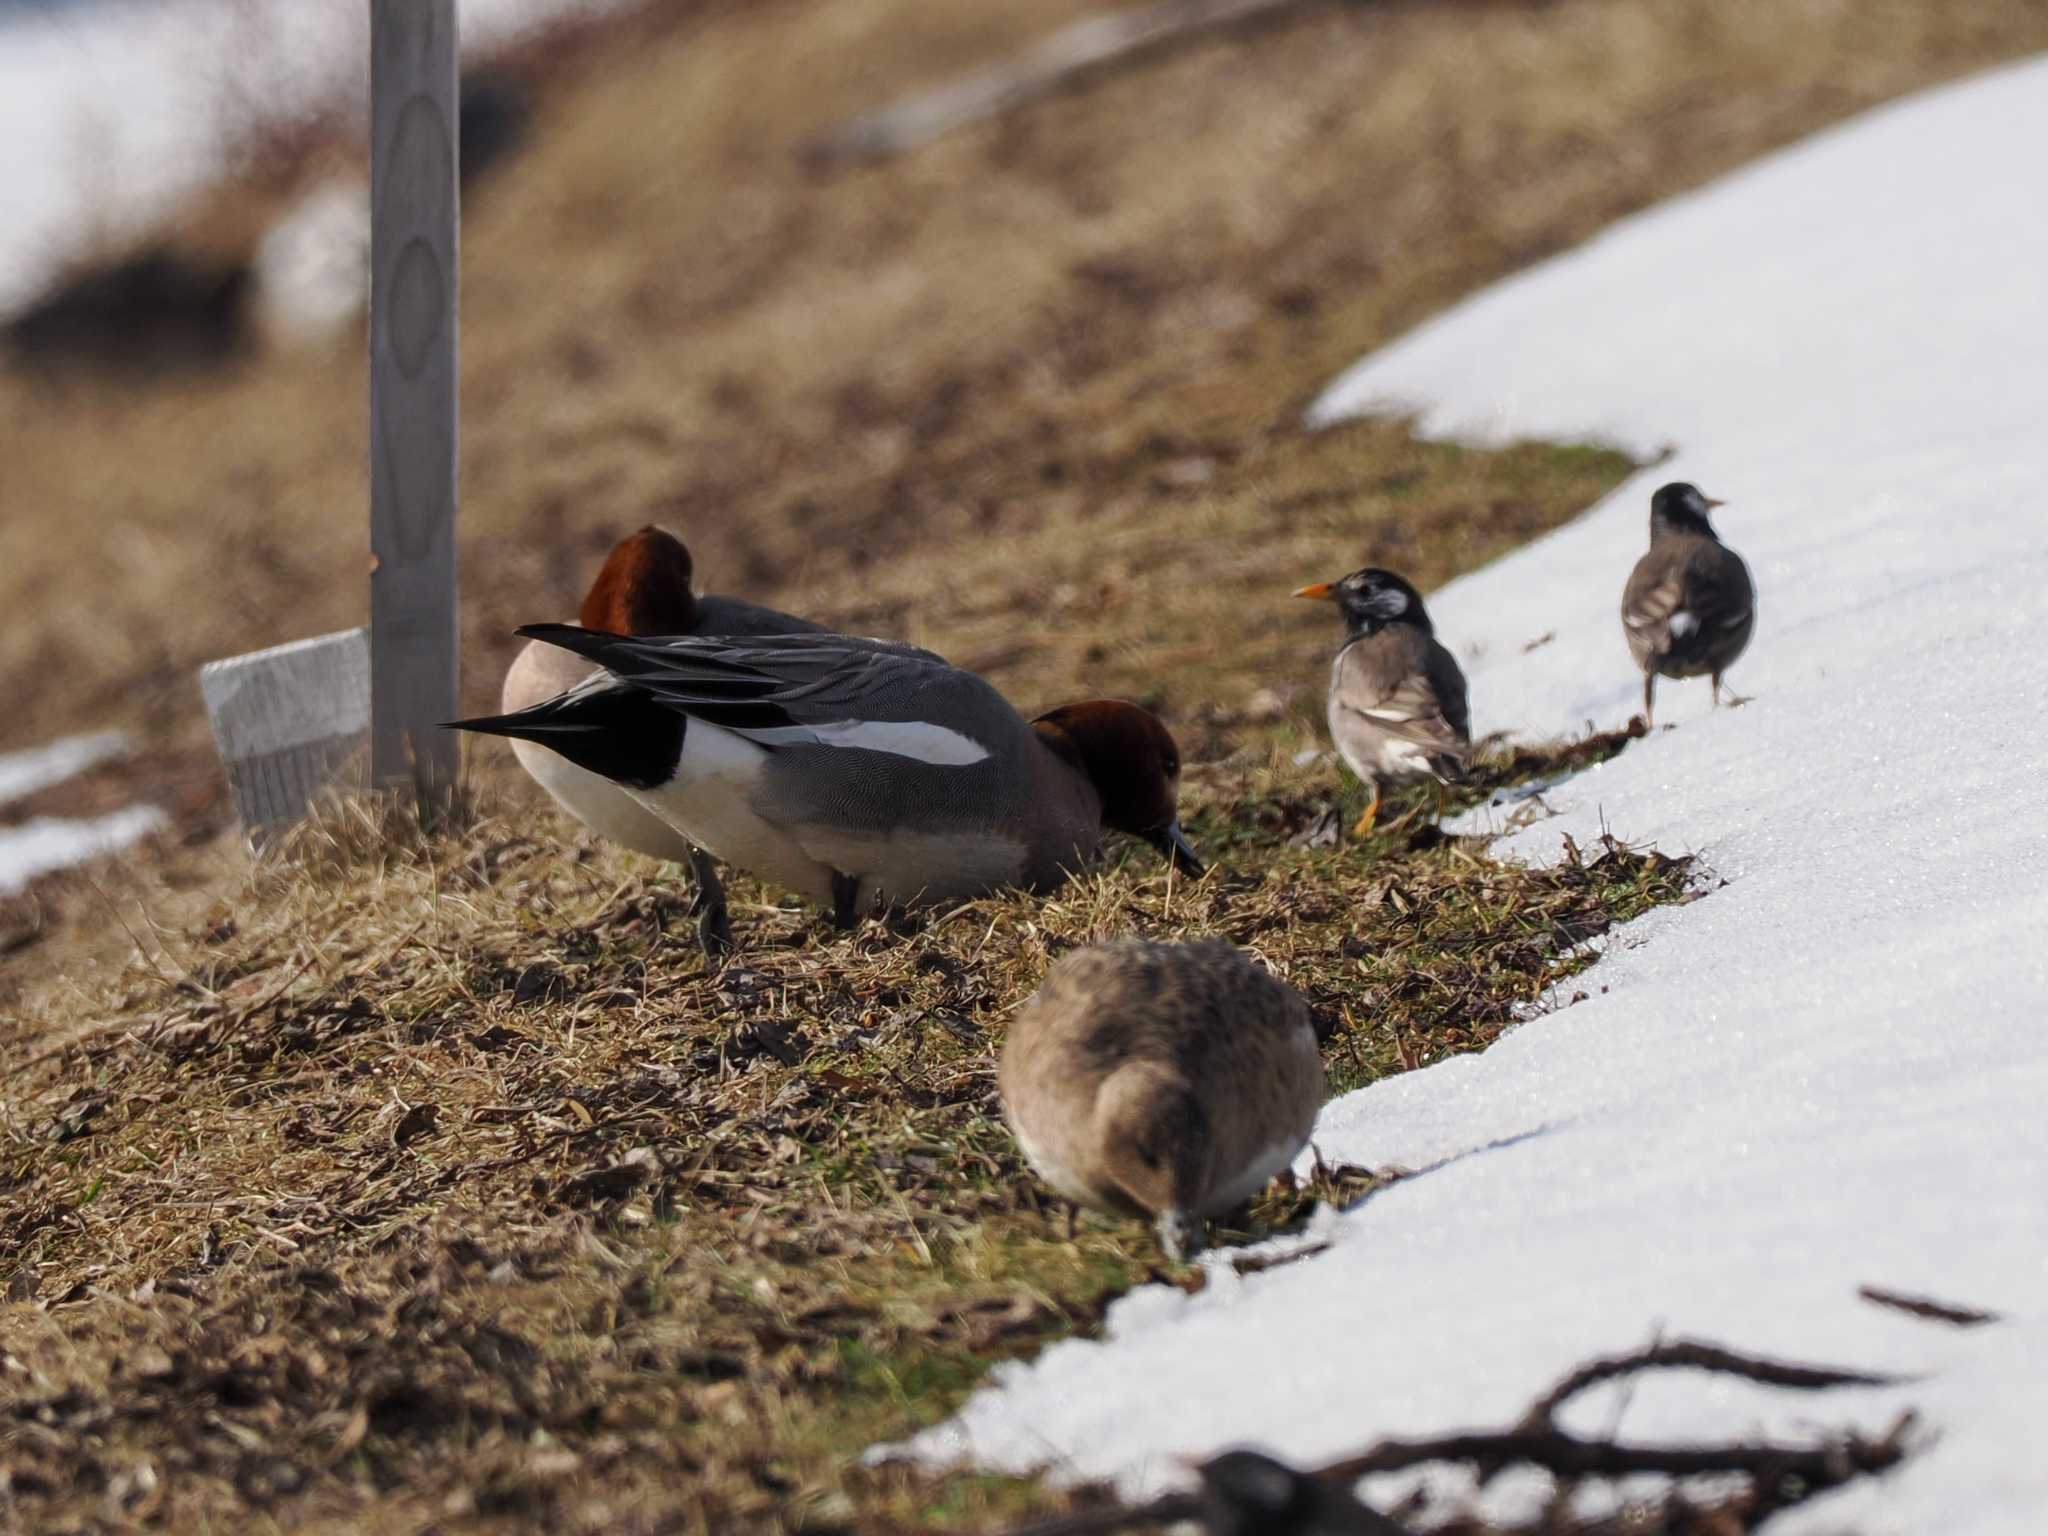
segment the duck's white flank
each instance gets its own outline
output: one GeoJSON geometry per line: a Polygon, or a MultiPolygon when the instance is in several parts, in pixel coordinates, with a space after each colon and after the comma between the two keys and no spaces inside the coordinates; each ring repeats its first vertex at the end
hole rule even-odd
{"type": "Polygon", "coordinates": [[[828,906],[833,902],[833,868],[813,855],[788,830],[764,819],[753,806],[752,793],[761,780],[769,752],[754,742],[699,718],[688,723],[681,757],[672,780],[653,789],[628,791],[636,802],[717,857],[828,906]]]}
{"type": "MultiPolygon", "coordinates": [[[[688,860],[689,843],[667,820],[648,812],[612,781],[581,767],[536,742],[513,737],[509,743],[518,762],[545,791],[575,817],[603,837],[641,853],[671,862],[688,860]]],[[[604,686],[610,675],[562,649],[530,640],[511,665],[501,692],[501,709],[510,714],[568,690],[604,686]]]]}
{"type": "Polygon", "coordinates": [[[591,830],[620,845],[659,859],[681,862],[689,859],[690,842],[659,814],[651,814],[612,781],[579,766],[547,748],[520,738],[509,743],[522,768],[554,799],[591,830]]]}
{"type": "MultiPolygon", "coordinates": [[[[758,812],[754,798],[771,754],[767,747],[699,718],[691,719],[674,779],[653,789],[630,791],[634,800],[714,855],[830,907],[835,871],[860,871],[863,902],[879,892],[897,904],[947,900],[1013,883],[1021,877],[1027,850],[1021,841],[981,832],[858,831],[825,823],[771,822],[758,812]]],[[[836,722],[815,730],[831,733],[833,746],[854,746],[945,764],[980,761],[988,753],[970,738],[942,727],[910,722],[836,722]],[[962,755],[962,744],[975,750],[972,758],[962,755]]],[[[796,739],[812,739],[813,727],[792,731],[796,739]]]]}

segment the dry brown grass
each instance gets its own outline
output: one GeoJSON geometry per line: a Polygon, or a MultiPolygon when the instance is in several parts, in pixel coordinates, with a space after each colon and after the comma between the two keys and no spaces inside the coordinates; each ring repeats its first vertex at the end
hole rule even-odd
{"type": "Polygon", "coordinates": [[[923,931],[835,937],[742,884],[740,967],[704,976],[668,879],[575,837],[486,756],[480,818],[446,845],[382,844],[353,811],[311,834],[298,862],[250,873],[223,838],[191,670],[197,661],[361,618],[363,381],[357,348],[261,359],[168,393],[0,378],[8,447],[0,564],[9,743],[118,722],[149,733],[146,771],[68,795],[181,790],[185,834],[120,873],[62,875],[0,913],[0,1003],[19,1019],[0,1049],[0,1518],[39,1529],[962,1528],[1050,1496],[1006,1483],[848,1473],[849,1450],[942,1413],[993,1359],[1078,1327],[1153,1263],[1142,1236],[1094,1225],[1066,1244],[990,1113],[990,1057],[1004,1013],[1061,947],[1115,932],[1221,932],[1253,947],[1315,999],[1338,1087],[1480,1045],[1572,973],[1579,939],[1680,891],[1674,867],[1616,852],[1547,874],[1501,869],[1399,817],[1365,848],[1304,846],[1341,813],[1330,768],[1291,766],[1312,722],[1331,618],[1283,594],[1372,556],[1432,585],[1572,515],[1626,472],[1616,455],[1533,445],[1486,455],[1419,443],[1385,422],[1305,438],[1291,412],[1336,367],[1478,282],[1872,100],[2048,43],[2048,12],[2028,0],[1309,5],[1283,25],[1191,47],[892,163],[813,181],[791,152],[824,126],[1089,8],[1089,0],[947,8],[890,0],[661,4],[563,54],[532,149],[472,201],[465,229],[464,638],[473,700],[488,693],[517,621],[566,614],[608,540],[649,517],[684,530],[711,585],[936,646],[1029,704],[1115,691],[1160,703],[1190,750],[1192,826],[1229,872],[1173,892],[1142,854],[1045,903],[981,902],[923,931]]]}
{"type": "MultiPolygon", "coordinates": [[[[403,1532],[430,1518],[473,1529],[693,1530],[948,1527],[1053,1500],[1025,1484],[859,1473],[852,1454],[948,1412],[990,1363],[1096,1321],[1104,1301],[1149,1274],[1198,1285],[1199,1271],[1166,1272],[1141,1226],[1087,1222],[1072,1242],[999,1122],[993,1068],[1005,1018],[1062,950],[1113,934],[1221,934],[1257,953],[1310,997],[1337,1088],[1482,1045],[1584,964],[1583,940],[1684,890],[1684,866],[1618,849],[1546,873],[1492,866],[1410,813],[1360,847],[1307,847],[1303,835],[1340,812],[1327,766],[1294,767],[1291,738],[1263,731],[1228,739],[1229,757],[1193,771],[1189,822],[1219,867],[1191,886],[1137,848],[1049,900],[994,898],[900,933],[875,921],[846,937],[743,880],[733,890],[743,952],[720,973],[704,970],[679,888],[643,861],[536,827],[515,800],[440,843],[395,836],[357,805],[340,810],[80,1010],[61,1000],[0,1054],[0,1513],[41,1531],[137,1521],[182,1531],[274,1523],[403,1532]]],[[[1252,1216],[1252,1232],[1299,1217],[1306,1198],[1276,1190],[1252,1216]]],[[[1377,1179],[1343,1169],[1313,1196],[1354,1199],[1377,1179]]]]}
{"type": "MultiPolygon", "coordinates": [[[[1290,414],[1334,369],[1484,279],[1575,241],[1614,217],[1893,93],[2048,44],[2048,13],[2030,0],[1692,0],[1306,5],[1280,25],[1206,40],[891,163],[817,181],[794,149],[851,112],[994,56],[1093,3],[995,0],[962,10],[889,0],[662,3],[528,63],[545,83],[534,146],[470,199],[464,240],[463,637],[470,703],[485,702],[518,622],[567,614],[608,540],[652,517],[683,529],[710,584],[869,630],[906,632],[986,672],[1026,704],[1096,692],[1156,695],[1178,716],[1317,681],[1328,616],[1272,597],[1369,557],[1402,566],[1426,588],[1572,514],[1621,473],[1619,460],[1528,448],[1502,457],[1419,446],[1388,424],[1304,438],[1290,414]]],[[[325,351],[262,358],[162,391],[0,375],[6,517],[0,521],[0,671],[10,682],[0,748],[118,723],[144,736],[148,787],[199,841],[222,824],[219,788],[192,675],[202,660],[360,621],[365,597],[364,378],[360,348],[346,335],[325,351]]],[[[123,938],[102,897],[72,876],[45,887],[40,940],[12,963],[16,986],[118,956],[123,938]]],[[[174,849],[108,891],[133,924],[217,880],[221,856],[174,849]]],[[[271,175],[224,190],[184,238],[214,253],[282,195],[271,175]]]]}

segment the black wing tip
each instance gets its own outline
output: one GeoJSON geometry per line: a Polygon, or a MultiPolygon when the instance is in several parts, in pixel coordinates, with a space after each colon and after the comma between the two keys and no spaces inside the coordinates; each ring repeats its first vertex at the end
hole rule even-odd
{"type": "Polygon", "coordinates": [[[514,630],[515,636],[529,639],[554,640],[560,637],[574,636],[581,637],[622,638],[607,631],[591,629],[579,625],[556,622],[540,622],[522,625],[514,630]]]}
{"type": "Polygon", "coordinates": [[[467,731],[484,734],[510,734],[508,727],[516,716],[499,715],[495,716],[476,717],[439,723],[438,729],[467,731]]]}

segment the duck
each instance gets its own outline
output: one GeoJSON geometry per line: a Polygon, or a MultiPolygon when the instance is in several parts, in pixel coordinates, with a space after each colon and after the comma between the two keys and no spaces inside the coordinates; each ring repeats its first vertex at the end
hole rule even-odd
{"type": "MultiPolygon", "coordinates": [[[[702,634],[749,636],[825,632],[816,623],[740,599],[694,592],[694,564],[686,544],[669,530],[649,524],[615,544],[581,603],[578,620],[586,627],[639,636],[702,634]]],[[[707,957],[727,953],[733,944],[723,885],[715,860],[618,785],[533,742],[514,737],[510,746],[521,767],[565,810],[602,837],[649,856],[690,866],[694,880],[698,940],[707,957]]],[[[500,710],[510,716],[552,698],[589,679],[598,669],[568,650],[531,640],[515,655],[501,689],[500,710]]]]}
{"type": "MultiPolygon", "coordinates": [[[[1634,565],[1624,589],[1620,614],[1631,655],[1644,675],[1643,724],[1653,724],[1655,683],[1659,676],[1680,679],[1711,675],[1713,707],[1722,706],[1723,673],[1746,649],[1754,630],[1756,602],[1755,586],[1743,558],[1721,542],[1707,514],[1726,503],[1706,496],[1691,482],[1671,482],[1652,493],[1649,549],[1634,565]]],[[[1729,691],[1730,706],[1749,702],[1729,691]]]]}
{"type": "Polygon", "coordinates": [[[1336,602],[1346,626],[1346,638],[1332,662],[1326,705],[1327,725],[1340,756],[1370,788],[1371,798],[1352,835],[1363,837],[1374,826],[1386,786],[1431,778],[1440,784],[1458,781],[1471,749],[1467,682],[1454,656],[1437,639],[1420,593],[1408,580],[1389,570],[1367,566],[1334,581],[1299,587],[1292,597],[1336,602]]]}
{"type": "Polygon", "coordinates": [[[1009,1025],[999,1062],[998,1085],[1005,1117],[1029,1164],[1054,1191],[1083,1207],[1151,1220],[1167,1258],[1182,1263],[1202,1245],[1207,1218],[1245,1203],[1292,1162],[1308,1139],[1324,1094],[1324,1070],[1307,1006],[1300,994],[1222,939],[1172,943],[1128,938],[1082,948],[1061,956],[1009,1025]]]}
{"type": "Polygon", "coordinates": [[[988,682],[926,650],[894,641],[826,633],[644,638],[567,624],[533,624],[516,633],[560,648],[599,670],[554,698],[505,714],[448,723],[453,728],[532,742],[619,789],[688,842],[827,908],[837,926],[849,928],[876,905],[894,910],[957,903],[1010,887],[1049,892],[1085,863],[1107,829],[1133,834],[1160,850],[1178,872],[1199,878],[1204,867],[1179,826],[1180,751],[1168,729],[1151,712],[1123,700],[1095,699],[1064,705],[1027,722],[988,682]]]}

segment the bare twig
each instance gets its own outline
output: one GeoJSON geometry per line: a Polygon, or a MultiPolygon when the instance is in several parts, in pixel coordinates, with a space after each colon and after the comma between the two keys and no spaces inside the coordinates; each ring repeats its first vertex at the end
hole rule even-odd
{"type": "Polygon", "coordinates": [[[1775,1488],[1792,1479],[1813,1490],[1836,1486],[1854,1476],[1884,1470],[1903,1457],[1902,1439],[1912,1420],[1908,1414],[1876,1442],[1853,1435],[1842,1441],[1800,1446],[1766,1442],[1713,1445],[1633,1445],[1582,1439],[1555,1429],[1465,1433],[1412,1441],[1384,1440],[1365,1453],[1319,1468],[1319,1477],[1344,1481],[1436,1462],[1469,1463],[1483,1470],[1510,1464],[1526,1464],[1566,1477],[1654,1474],[1680,1477],[1738,1473],[1775,1488]]]}
{"type": "Polygon", "coordinates": [[[1776,1361],[1742,1354],[1703,1341],[1675,1340],[1625,1354],[1590,1361],[1567,1374],[1551,1391],[1532,1405],[1519,1427],[1528,1432],[1550,1427],[1559,1409],[1571,1398],[1594,1385],[1651,1369],[1690,1368],[1737,1376],[1766,1385],[1805,1390],[1819,1390],[1841,1386],[1876,1386],[1896,1384],[1900,1378],[1872,1373],[1776,1361]]]}
{"type": "Polygon", "coordinates": [[[1858,1289],[1858,1297],[1874,1304],[1891,1308],[1919,1317],[1963,1327],[1973,1327],[2002,1320],[2002,1314],[1990,1311],[1892,1291],[1865,1284],[1858,1289]]]}

